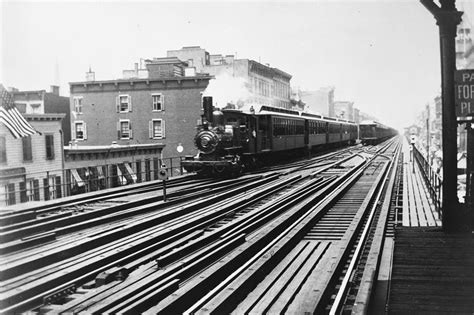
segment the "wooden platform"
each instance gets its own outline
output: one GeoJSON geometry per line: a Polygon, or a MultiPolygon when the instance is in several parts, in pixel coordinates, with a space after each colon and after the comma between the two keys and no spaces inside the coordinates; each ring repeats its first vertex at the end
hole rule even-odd
{"type": "Polygon", "coordinates": [[[418,227],[423,226],[441,226],[441,221],[438,213],[435,209],[433,201],[432,201],[418,165],[411,156],[411,154],[407,140],[405,138],[403,146],[403,161],[404,165],[403,186],[403,226],[414,226],[418,227]]]}
{"type": "Polygon", "coordinates": [[[395,245],[388,308],[389,314],[474,314],[474,240],[472,235],[464,236],[445,234],[440,227],[397,227],[395,234],[395,245]]]}

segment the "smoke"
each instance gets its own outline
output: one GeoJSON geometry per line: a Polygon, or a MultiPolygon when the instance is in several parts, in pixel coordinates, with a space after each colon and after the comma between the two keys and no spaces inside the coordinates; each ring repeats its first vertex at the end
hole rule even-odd
{"type": "Polygon", "coordinates": [[[222,108],[226,107],[228,103],[230,103],[240,107],[247,102],[250,96],[250,93],[246,87],[246,80],[240,77],[234,77],[226,73],[220,75],[216,75],[215,79],[210,80],[209,84],[206,90],[204,91],[203,96],[212,96],[213,100],[214,106],[222,109],[222,108]]]}

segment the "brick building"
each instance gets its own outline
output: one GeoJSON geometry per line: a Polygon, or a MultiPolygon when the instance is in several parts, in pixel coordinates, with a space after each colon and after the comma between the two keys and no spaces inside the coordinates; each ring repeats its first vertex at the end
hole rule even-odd
{"type": "Polygon", "coordinates": [[[17,89],[13,89],[12,93],[14,100],[16,106],[21,113],[30,114],[48,114],[59,113],[66,114],[62,120],[62,130],[65,144],[68,144],[71,140],[70,117],[70,113],[69,98],[64,96],[60,96],[59,91],[59,87],[52,85],[49,92],[45,90],[24,91],[20,91],[17,89]]]}
{"type": "Polygon", "coordinates": [[[125,70],[127,79],[96,81],[91,70],[87,75],[88,81],[70,83],[70,109],[73,114],[71,123],[72,137],[78,146],[87,146],[110,145],[115,141],[118,145],[161,144],[165,146],[162,153],[164,158],[180,155],[195,154],[194,142],[195,128],[202,111],[201,96],[213,77],[207,75],[191,76],[185,76],[186,64],[175,58],[157,58],[146,61],[146,69],[125,70]],[[180,144],[184,149],[182,153],[178,153],[177,148],[180,144]]]}
{"type": "Polygon", "coordinates": [[[0,123],[0,205],[4,206],[31,201],[36,201],[54,199],[63,196],[63,156],[62,145],[61,122],[66,114],[22,114],[35,129],[41,133],[17,139],[13,137],[5,125],[0,123]]]}

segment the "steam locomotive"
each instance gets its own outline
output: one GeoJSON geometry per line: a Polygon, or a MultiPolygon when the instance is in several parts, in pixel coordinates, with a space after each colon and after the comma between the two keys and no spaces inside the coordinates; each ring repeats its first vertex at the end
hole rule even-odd
{"type": "Polygon", "coordinates": [[[358,137],[358,126],[354,122],[345,120],[325,117],[319,115],[268,106],[262,106],[254,105],[236,109],[231,106],[221,110],[213,108],[212,97],[203,97],[203,109],[202,124],[198,126],[198,131],[194,140],[199,153],[195,156],[186,156],[181,165],[189,172],[196,172],[211,175],[237,175],[247,168],[252,168],[263,162],[284,154],[300,153],[322,147],[354,144],[358,137]]]}

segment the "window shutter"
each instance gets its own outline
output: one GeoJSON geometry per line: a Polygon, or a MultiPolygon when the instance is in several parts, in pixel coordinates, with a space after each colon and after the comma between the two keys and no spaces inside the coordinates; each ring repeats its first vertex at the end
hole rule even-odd
{"type": "Polygon", "coordinates": [[[33,181],[34,193],[33,191],[34,195],[34,199],[35,201],[39,201],[40,200],[40,196],[39,181],[38,179],[34,179],[33,181]]]}
{"type": "Polygon", "coordinates": [[[162,138],[165,138],[165,120],[160,121],[163,123],[161,123],[162,131],[162,138]]]}
{"type": "Polygon", "coordinates": [[[20,202],[26,202],[28,201],[27,196],[26,186],[26,182],[21,182],[19,183],[20,197],[20,202]]]}
{"type": "Polygon", "coordinates": [[[129,138],[132,139],[133,137],[132,123],[130,120],[129,125],[129,138]]]}
{"type": "Polygon", "coordinates": [[[130,95],[128,96],[129,106],[129,112],[132,112],[132,99],[130,95]]]}
{"type": "Polygon", "coordinates": [[[153,137],[153,121],[149,121],[149,138],[152,139],[153,137]]]}
{"type": "Polygon", "coordinates": [[[120,111],[120,99],[118,95],[116,98],[116,112],[119,113],[120,111]]]}
{"type": "Polygon", "coordinates": [[[83,139],[86,140],[87,140],[87,125],[84,121],[83,126],[83,139]]]}
{"type": "Polygon", "coordinates": [[[117,124],[117,135],[118,139],[121,139],[121,134],[120,125],[120,121],[118,121],[117,124]]]}
{"type": "Polygon", "coordinates": [[[56,176],[55,178],[56,188],[56,198],[61,198],[62,196],[61,178],[60,176],[56,176]]]}
{"type": "Polygon", "coordinates": [[[73,141],[74,140],[76,139],[76,130],[75,123],[73,123],[72,125],[71,132],[73,141]]]}
{"type": "Polygon", "coordinates": [[[49,189],[49,182],[48,178],[43,178],[44,201],[45,200],[50,200],[49,189]]]}
{"type": "Polygon", "coordinates": [[[164,111],[165,109],[164,96],[162,93],[161,98],[161,110],[164,111]]]}

